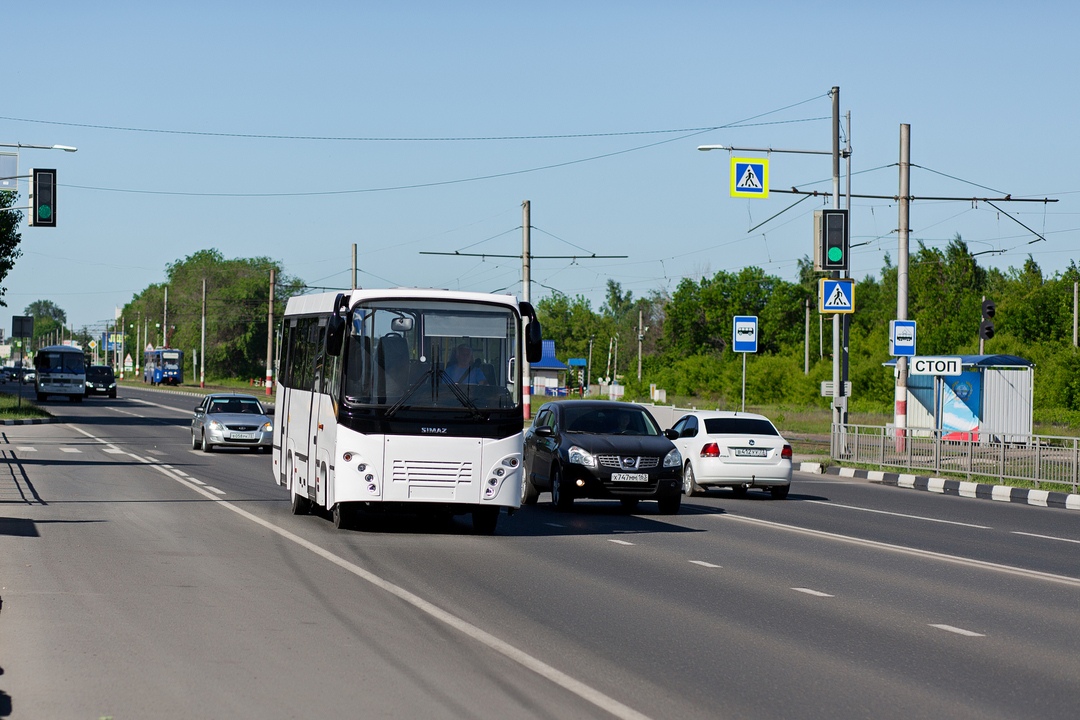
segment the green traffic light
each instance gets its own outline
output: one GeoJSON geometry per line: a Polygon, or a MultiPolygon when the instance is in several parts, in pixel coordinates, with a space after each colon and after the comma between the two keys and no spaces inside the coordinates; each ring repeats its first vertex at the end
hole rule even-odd
{"type": "Polygon", "coordinates": [[[842,248],[836,247],[832,247],[828,249],[828,260],[832,263],[840,263],[843,259],[843,252],[842,248]]]}
{"type": "Polygon", "coordinates": [[[43,220],[48,220],[52,215],[52,211],[50,206],[46,205],[41,205],[38,209],[38,217],[43,220]]]}

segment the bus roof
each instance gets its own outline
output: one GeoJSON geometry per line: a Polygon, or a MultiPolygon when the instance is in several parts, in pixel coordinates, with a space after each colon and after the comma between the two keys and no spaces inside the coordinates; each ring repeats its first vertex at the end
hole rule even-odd
{"type": "MultiPolygon", "coordinates": [[[[493,294],[474,292],[416,288],[395,288],[393,289],[358,289],[344,292],[349,298],[349,308],[362,301],[381,300],[452,300],[501,304],[517,310],[519,307],[517,298],[508,294],[493,294]]],[[[285,316],[293,316],[328,313],[332,311],[338,292],[326,292],[292,297],[287,301],[285,316]]]]}

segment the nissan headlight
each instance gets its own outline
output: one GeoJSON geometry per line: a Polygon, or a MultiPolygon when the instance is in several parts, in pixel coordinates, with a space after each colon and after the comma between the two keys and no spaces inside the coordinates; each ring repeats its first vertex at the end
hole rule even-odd
{"type": "Polygon", "coordinates": [[[598,467],[595,456],[583,449],[577,446],[572,446],[568,452],[568,459],[571,464],[577,464],[592,468],[598,467]]]}
{"type": "Polygon", "coordinates": [[[682,467],[682,461],[681,454],[677,448],[673,448],[664,458],[663,467],[682,467]]]}

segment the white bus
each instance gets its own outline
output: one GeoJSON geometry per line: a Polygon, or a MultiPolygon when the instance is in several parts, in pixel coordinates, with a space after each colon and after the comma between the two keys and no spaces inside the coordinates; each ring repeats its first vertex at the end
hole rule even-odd
{"type": "Polygon", "coordinates": [[[35,383],[36,395],[39,402],[44,401],[49,395],[64,395],[74,402],[81,402],[85,395],[85,357],[81,348],[63,345],[54,345],[39,349],[34,355],[35,383]]]}
{"type": "Polygon", "coordinates": [[[316,294],[291,298],[287,303],[279,349],[272,470],[278,483],[290,489],[293,514],[306,514],[314,505],[331,511],[335,527],[349,526],[359,509],[415,510],[454,514],[471,513],[475,532],[493,534],[502,508],[511,512],[520,506],[523,488],[522,459],[523,423],[520,350],[524,345],[528,361],[538,361],[541,353],[540,327],[532,306],[505,295],[414,289],[389,289],[316,294]]]}

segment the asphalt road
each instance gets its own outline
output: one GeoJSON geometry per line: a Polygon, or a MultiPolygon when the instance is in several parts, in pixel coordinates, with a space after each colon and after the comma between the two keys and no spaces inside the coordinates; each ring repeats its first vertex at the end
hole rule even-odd
{"type": "Polygon", "coordinates": [[[942,496],[844,478],[797,474],[788,501],[753,492],[741,500],[721,491],[685,500],[680,515],[659,516],[650,502],[628,516],[616,502],[582,501],[563,514],[542,503],[501,519],[496,537],[473,536],[467,516],[447,525],[410,517],[370,517],[357,530],[337,531],[326,517],[290,515],[286,493],[272,481],[269,456],[240,450],[204,454],[191,449],[187,425],[196,398],[121,388],[121,399],[47,403],[63,424],[0,427],[0,717],[25,718],[611,718],[1074,718],[1080,701],[1080,525],[1073,511],[942,496]]]}

